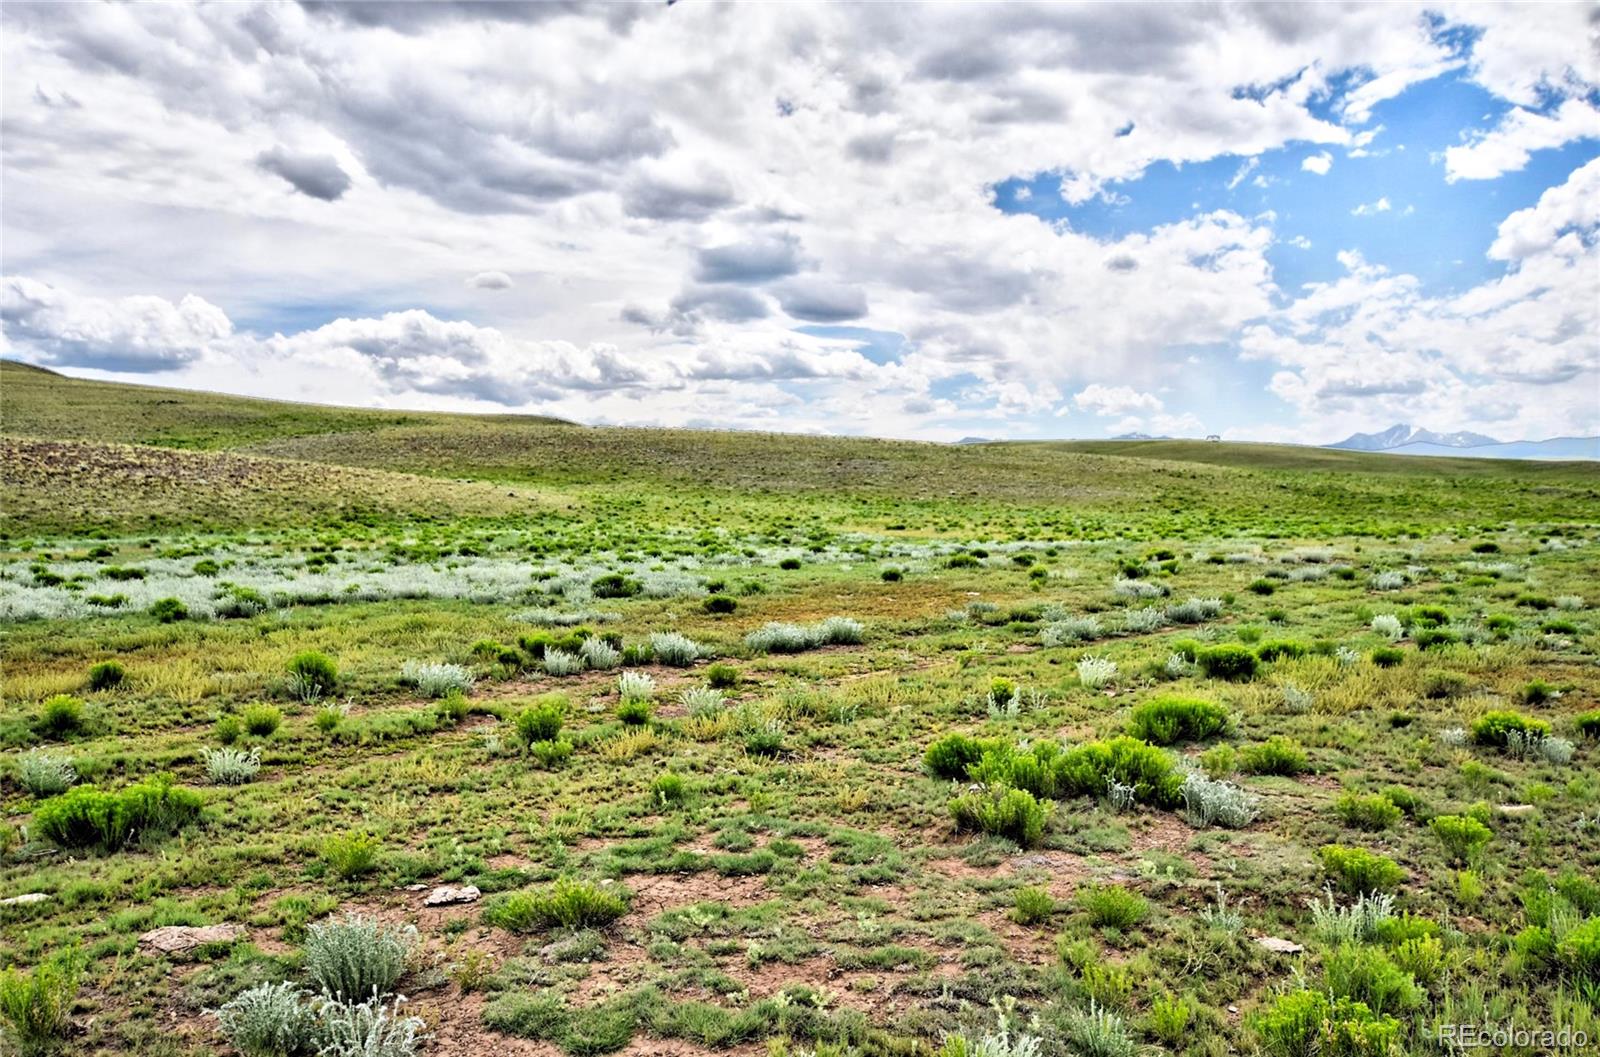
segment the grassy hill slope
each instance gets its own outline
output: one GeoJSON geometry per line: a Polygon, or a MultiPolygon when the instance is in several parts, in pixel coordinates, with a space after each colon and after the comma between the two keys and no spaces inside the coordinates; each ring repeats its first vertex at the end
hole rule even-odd
{"type": "Polygon", "coordinates": [[[1600,472],[1591,464],[1407,458],[1289,446],[1192,442],[1007,442],[961,446],[871,439],[715,431],[583,427],[547,418],[346,409],[79,380],[6,362],[0,365],[0,433],[13,437],[76,442],[74,463],[98,470],[52,475],[40,465],[5,475],[5,523],[11,532],[67,531],[77,505],[97,528],[258,523],[270,508],[333,521],[362,511],[431,518],[446,510],[483,517],[515,514],[537,493],[580,516],[671,518],[684,523],[811,521],[841,527],[1003,535],[1154,536],[1252,531],[1265,515],[1287,532],[1388,532],[1463,522],[1595,520],[1600,506],[1600,472]],[[133,471],[127,454],[91,451],[91,445],[126,444],[168,450],[166,469],[133,471]],[[458,492],[462,480],[508,486],[500,495],[458,492]],[[300,473],[310,463],[360,470],[366,475],[300,473]],[[230,459],[257,457],[244,475],[230,459]],[[295,481],[282,489],[258,485],[266,479],[295,481]],[[229,495],[242,496],[237,517],[230,517],[229,495]],[[169,450],[188,449],[193,459],[175,460],[169,450]],[[416,475],[446,479],[420,488],[416,475]]]}

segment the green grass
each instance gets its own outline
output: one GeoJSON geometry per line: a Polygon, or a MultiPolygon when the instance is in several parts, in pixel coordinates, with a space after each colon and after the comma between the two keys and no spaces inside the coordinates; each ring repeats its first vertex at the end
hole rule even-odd
{"type": "Polygon", "coordinates": [[[1,472],[0,608],[45,603],[57,614],[0,624],[0,891],[48,898],[0,908],[0,964],[25,1016],[51,1017],[61,1001],[28,998],[25,974],[77,950],[85,961],[63,1053],[198,1057],[223,1049],[211,1011],[257,984],[307,983],[305,946],[332,914],[420,929],[394,986],[439,1035],[423,1054],[534,1039],[573,1055],[626,1047],[900,1056],[997,1033],[996,1008],[1024,1027],[1202,1056],[1269,1045],[1327,1047],[1354,1031],[1419,1053],[1438,1019],[1596,1026],[1579,981],[1594,975],[1599,858],[1600,530],[1593,468],[1380,457],[1249,445],[943,445],[579,427],[538,420],[343,410],[101,385],[0,365],[7,459],[1,472]],[[1259,818],[1237,829],[1191,828],[1182,784],[1198,768],[1258,800],[1259,818]],[[171,959],[137,942],[152,927],[227,923],[248,928],[248,940],[171,959]],[[79,806],[68,813],[27,792],[16,757],[36,747],[71,764],[79,806]],[[833,616],[860,621],[862,631],[801,652],[760,651],[746,637],[769,623],[813,627],[833,616]],[[538,654],[601,636],[617,648],[618,667],[549,676],[538,654]],[[435,701],[401,678],[408,665],[458,665],[474,678],[465,694],[435,701]],[[253,782],[210,785],[203,752],[229,741],[261,760],[253,782]],[[1390,915],[1330,942],[1308,905],[1328,883],[1336,912],[1390,915]],[[136,797],[154,823],[118,828],[109,803],[166,775],[184,795],[136,797]],[[1193,598],[1222,600],[1216,617],[1175,625],[1137,614],[1193,598]],[[665,631],[687,636],[704,654],[686,668],[658,664],[648,646],[665,631]],[[620,676],[633,670],[654,680],[653,708],[619,718],[620,676]],[[480,903],[425,909],[434,886],[479,887],[480,903]],[[1118,666],[1107,687],[1082,686],[1076,664],[1092,654],[1118,666]],[[1128,601],[1111,584],[1132,570],[1160,596],[1128,601]],[[1046,635],[1052,624],[1092,617],[1092,642],[1046,635]],[[157,597],[182,597],[189,617],[165,623],[147,609],[157,597]],[[1410,629],[1391,646],[1372,621],[1388,614],[1410,629]],[[1257,935],[1304,944],[1295,957],[1262,951],[1257,935]],[[639,589],[584,597],[610,574],[639,589]],[[1375,574],[1404,570],[1403,587],[1379,591],[1375,574]]]}

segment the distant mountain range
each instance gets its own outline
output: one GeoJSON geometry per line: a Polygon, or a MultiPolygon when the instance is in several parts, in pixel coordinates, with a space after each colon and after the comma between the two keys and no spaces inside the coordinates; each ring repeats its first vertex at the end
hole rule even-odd
{"type": "Polygon", "coordinates": [[[1441,433],[1404,424],[1399,424],[1377,433],[1356,433],[1342,441],[1325,446],[1338,449],[1398,454],[1515,459],[1561,459],[1600,460],[1600,437],[1561,437],[1538,441],[1505,441],[1469,431],[1441,433]]]}

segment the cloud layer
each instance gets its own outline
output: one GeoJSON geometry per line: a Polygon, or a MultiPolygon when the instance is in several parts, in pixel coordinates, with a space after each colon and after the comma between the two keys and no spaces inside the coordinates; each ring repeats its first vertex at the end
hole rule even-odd
{"type": "MultiPolygon", "coordinates": [[[[587,420],[845,431],[935,437],[1147,429],[1320,440],[1397,419],[1519,436],[1595,429],[1597,162],[1564,172],[1531,207],[1504,210],[1482,235],[1492,278],[1442,290],[1351,244],[1334,274],[1287,282],[1277,254],[1309,241],[1273,210],[1199,208],[1114,231],[997,209],[995,187],[1012,177],[1052,174],[1067,205],[1125,202],[1153,166],[1231,159],[1228,188],[1271,185],[1259,158],[1288,150],[1295,177],[1328,186],[1362,157],[1404,146],[1382,138],[1374,113],[1434,78],[1458,77],[1493,106],[1432,163],[1438,189],[1506,179],[1546,153],[1600,137],[1585,5],[1515,6],[1089,6],[457,4],[8,5],[3,9],[6,281],[1,291],[7,353],[56,366],[291,397],[551,411],[587,420]]],[[[1360,201],[1360,226],[1393,224],[1412,201],[1375,186],[1360,201]]]]}

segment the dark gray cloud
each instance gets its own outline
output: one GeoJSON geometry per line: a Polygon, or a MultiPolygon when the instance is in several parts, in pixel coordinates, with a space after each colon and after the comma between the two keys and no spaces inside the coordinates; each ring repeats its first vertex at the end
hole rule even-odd
{"type": "Polygon", "coordinates": [[[733,188],[723,176],[708,172],[689,178],[675,178],[641,175],[631,180],[621,193],[624,212],[635,218],[658,220],[702,220],[735,203],[733,188]]]}
{"type": "Polygon", "coordinates": [[[785,235],[705,248],[698,252],[697,279],[710,283],[761,283],[794,274],[801,269],[800,244],[797,238],[785,235]]]}
{"type": "Polygon", "coordinates": [[[814,277],[799,277],[786,282],[777,292],[782,309],[793,318],[818,323],[839,323],[861,318],[867,314],[868,304],[864,292],[858,288],[814,277]]]}
{"type": "Polygon", "coordinates": [[[1139,262],[1129,254],[1119,254],[1106,259],[1104,266],[1110,271],[1122,273],[1132,272],[1139,268],[1139,262]]]}
{"type": "Polygon", "coordinates": [[[893,157],[897,136],[892,132],[859,135],[846,142],[846,150],[849,155],[857,160],[871,164],[881,164],[889,162],[893,157]]]}
{"type": "Polygon", "coordinates": [[[257,163],[259,167],[284,179],[298,191],[310,197],[331,202],[341,197],[351,187],[351,180],[332,155],[293,152],[279,144],[257,156],[257,163]]]}
{"type": "Polygon", "coordinates": [[[299,0],[300,6],[313,14],[353,25],[371,28],[387,28],[407,34],[421,33],[440,23],[471,20],[508,23],[537,24],[569,16],[604,18],[613,29],[623,30],[648,13],[646,4],[590,3],[580,0],[299,0]]]}
{"type": "Polygon", "coordinates": [[[698,316],[728,322],[746,322],[767,317],[771,312],[765,300],[752,292],[736,286],[707,286],[690,288],[677,296],[671,303],[672,312],[681,316],[698,316]]]}

